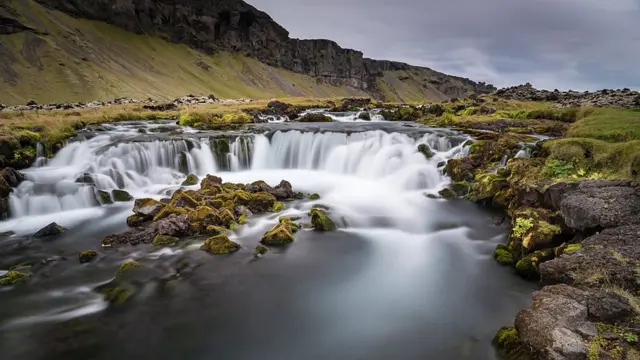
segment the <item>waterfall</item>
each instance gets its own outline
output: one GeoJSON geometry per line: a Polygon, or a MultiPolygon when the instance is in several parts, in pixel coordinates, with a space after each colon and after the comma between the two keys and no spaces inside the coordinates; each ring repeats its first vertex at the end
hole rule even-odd
{"type": "Polygon", "coordinates": [[[37,215],[49,215],[61,212],[95,208],[101,206],[96,199],[96,190],[109,191],[116,189],[125,189],[135,197],[147,196],[158,197],[166,196],[167,192],[177,188],[188,173],[193,173],[201,177],[207,174],[226,172],[222,178],[241,172],[259,174],[275,170],[274,176],[279,180],[288,176],[281,172],[288,170],[309,170],[339,176],[347,176],[368,181],[381,181],[404,190],[436,189],[447,181],[435,165],[446,159],[464,155],[463,139],[454,139],[444,134],[430,133],[414,137],[400,133],[389,133],[379,130],[347,134],[336,132],[317,133],[294,131],[276,131],[270,138],[263,134],[229,136],[195,139],[143,140],[123,136],[122,129],[112,133],[106,132],[91,139],[70,143],[45,164],[25,170],[26,179],[10,196],[10,218],[17,219],[37,215]],[[427,144],[435,155],[429,160],[417,150],[419,144],[427,144]]]}

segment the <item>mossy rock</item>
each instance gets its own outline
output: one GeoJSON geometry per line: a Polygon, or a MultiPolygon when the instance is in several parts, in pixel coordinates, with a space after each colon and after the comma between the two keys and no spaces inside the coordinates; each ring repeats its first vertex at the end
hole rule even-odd
{"type": "Polygon", "coordinates": [[[184,186],[194,186],[198,184],[199,180],[197,176],[193,174],[189,174],[186,178],[182,183],[181,185],[184,186]]]}
{"type": "Polygon", "coordinates": [[[310,200],[319,200],[321,198],[319,194],[315,193],[311,194],[309,194],[307,198],[310,200]]]}
{"type": "Polygon", "coordinates": [[[268,252],[268,248],[262,245],[257,245],[254,251],[254,257],[259,257],[264,255],[268,252]]]}
{"type": "Polygon", "coordinates": [[[248,216],[245,214],[243,214],[238,217],[237,222],[239,225],[243,225],[248,223],[248,216]]]}
{"type": "Polygon", "coordinates": [[[294,240],[293,232],[291,231],[290,222],[283,222],[277,224],[270,230],[265,233],[262,238],[260,242],[265,245],[274,246],[285,245],[293,242],[294,240]]]}
{"type": "Polygon", "coordinates": [[[152,243],[153,246],[168,246],[176,244],[179,240],[179,238],[165,235],[156,235],[153,240],[152,243]]]}
{"type": "Polygon", "coordinates": [[[465,196],[469,193],[471,186],[468,182],[464,181],[458,181],[460,182],[455,182],[450,185],[450,189],[458,196],[465,196]]]}
{"type": "Polygon", "coordinates": [[[508,178],[511,174],[511,172],[509,168],[507,167],[502,167],[497,170],[497,175],[500,177],[504,178],[508,178]]]}
{"type": "Polygon", "coordinates": [[[526,279],[535,280],[539,279],[539,264],[553,259],[555,256],[553,249],[546,249],[544,250],[537,251],[520,259],[516,264],[516,272],[521,276],[526,279]]]}
{"type": "Polygon", "coordinates": [[[273,212],[279,212],[283,211],[285,207],[283,202],[277,202],[279,201],[275,202],[271,210],[273,212]]]}
{"type": "Polygon", "coordinates": [[[512,253],[508,250],[507,246],[501,244],[496,247],[496,248],[493,255],[495,260],[502,265],[510,265],[514,263],[514,258],[512,253]]]}
{"type": "Polygon", "coordinates": [[[252,197],[251,193],[248,192],[243,190],[238,190],[233,194],[232,199],[239,205],[247,206],[251,201],[252,197]]]}
{"type": "Polygon", "coordinates": [[[233,253],[239,250],[241,247],[240,245],[232,241],[224,234],[220,234],[207,239],[200,249],[208,252],[214,255],[225,255],[233,253]]]}
{"type": "Polygon", "coordinates": [[[213,235],[226,234],[231,232],[231,230],[227,228],[215,225],[211,225],[206,227],[205,233],[209,235],[213,235]]]}
{"type": "Polygon", "coordinates": [[[308,113],[298,119],[297,120],[297,121],[302,122],[332,122],[333,120],[332,118],[324,114],[320,113],[308,113]]]}
{"type": "Polygon", "coordinates": [[[88,250],[79,254],[78,258],[80,263],[83,264],[92,262],[97,256],[98,254],[96,251],[92,250],[88,250]]]}
{"type": "Polygon", "coordinates": [[[118,270],[116,274],[117,277],[121,276],[123,273],[130,269],[135,268],[140,266],[140,264],[136,261],[131,260],[122,264],[118,270]]]}
{"type": "Polygon", "coordinates": [[[112,198],[114,202],[128,202],[134,199],[133,198],[127,191],[117,189],[113,189],[111,193],[112,198]]]}
{"type": "Polygon", "coordinates": [[[474,201],[489,200],[493,199],[500,191],[509,187],[508,181],[504,178],[496,174],[490,173],[481,173],[476,176],[474,184],[472,186],[471,193],[469,194],[469,198],[474,201]]]}
{"type": "Polygon", "coordinates": [[[136,227],[140,226],[149,221],[150,221],[150,219],[144,216],[143,216],[135,214],[128,217],[127,218],[126,222],[129,227],[136,227]]]}
{"type": "Polygon", "coordinates": [[[0,285],[3,286],[11,286],[20,283],[25,282],[30,276],[30,274],[28,273],[13,270],[8,272],[0,278],[0,285]]]}
{"type": "Polygon", "coordinates": [[[435,155],[429,146],[430,145],[424,144],[420,144],[417,149],[417,150],[425,156],[425,158],[430,159],[435,155]]]}
{"type": "Polygon", "coordinates": [[[186,209],[181,207],[176,207],[170,204],[164,207],[153,219],[154,223],[155,222],[168,217],[175,214],[176,215],[188,215],[190,211],[186,209]]]}
{"type": "Polygon", "coordinates": [[[313,227],[317,231],[324,231],[322,232],[332,231],[336,230],[336,226],[334,222],[329,217],[326,211],[318,209],[312,209],[310,213],[311,213],[311,223],[313,227]]]}
{"type": "Polygon", "coordinates": [[[496,348],[500,358],[507,360],[532,360],[535,358],[527,345],[522,342],[517,331],[514,327],[502,327],[496,334],[493,339],[492,343],[496,348]]]}
{"type": "Polygon", "coordinates": [[[125,287],[115,286],[117,287],[111,287],[103,289],[102,292],[104,299],[112,305],[119,306],[123,304],[129,300],[134,294],[132,290],[125,287]]]}
{"type": "Polygon", "coordinates": [[[472,160],[468,158],[462,158],[458,159],[452,159],[448,160],[447,164],[444,170],[446,175],[450,177],[454,181],[470,181],[474,180],[475,174],[475,166],[472,160]]]}
{"type": "Polygon", "coordinates": [[[236,223],[236,219],[234,215],[233,211],[227,208],[223,208],[216,214],[217,222],[220,226],[226,227],[228,228],[232,223],[236,223]]]}
{"type": "Polygon", "coordinates": [[[550,221],[555,221],[556,217],[547,210],[539,208],[521,208],[512,212],[512,230],[509,238],[519,243],[522,247],[525,253],[531,252],[536,249],[548,247],[553,241],[555,237],[561,233],[561,226],[550,223],[550,221]]]}
{"type": "Polygon", "coordinates": [[[452,189],[448,188],[445,188],[441,190],[437,193],[443,198],[446,199],[453,199],[458,197],[457,195],[452,189]]]}
{"type": "Polygon", "coordinates": [[[371,116],[369,112],[361,112],[358,116],[359,119],[362,120],[369,121],[371,120],[371,116]]]}
{"type": "Polygon", "coordinates": [[[222,179],[219,177],[211,175],[207,175],[201,182],[201,189],[205,190],[218,187],[222,184],[222,179]]]}
{"type": "Polygon", "coordinates": [[[110,193],[102,190],[96,190],[96,195],[98,202],[102,205],[114,204],[110,193]]]}
{"type": "Polygon", "coordinates": [[[302,218],[299,216],[280,216],[278,220],[279,220],[280,223],[287,221],[285,222],[294,222],[299,220],[302,218]]]}
{"type": "Polygon", "coordinates": [[[159,213],[159,212],[167,205],[155,199],[147,198],[142,198],[140,199],[136,199],[134,202],[133,212],[138,215],[142,217],[147,217],[151,219],[159,213]]]}
{"type": "Polygon", "coordinates": [[[15,232],[13,231],[3,231],[5,232],[0,232],[0,238],[10,237],[11,236],[15,235],[15,232]]]}
{"type": "Polygon", "coordinates": [[[265,192],[259,192],[251,194],[251,198],[250,202],[246,205],[252,212],[257,213],[265,213],[271,211],[273,207],[277,200],[276,200],[275,196],[265,192]]]}
{"type": "Polygon", "coordinates": [[[171,201],[169,205],[178,208],[189,208],[194,209],[201,205],[200,203],[186,192],[181,191],[177,191],[172,197],[171,201]]]}

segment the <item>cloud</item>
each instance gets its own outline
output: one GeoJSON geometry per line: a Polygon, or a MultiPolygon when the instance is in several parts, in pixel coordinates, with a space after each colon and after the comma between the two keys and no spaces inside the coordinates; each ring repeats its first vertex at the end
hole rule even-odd
{"type": "Polygon", "coordinates": [[[540,88],[587,90],[628,87],[640,89],[640,28],[640,0],[533,0],[525,1],[503,0],[322,0],[247,0],[253,5],[269,14],[296,38],[326,38],[337,41],[341,46],[361,50],[367,57],[403,61],[416,65],[427,66],[439,71],[505,86],[529,82],[540,88]]]}

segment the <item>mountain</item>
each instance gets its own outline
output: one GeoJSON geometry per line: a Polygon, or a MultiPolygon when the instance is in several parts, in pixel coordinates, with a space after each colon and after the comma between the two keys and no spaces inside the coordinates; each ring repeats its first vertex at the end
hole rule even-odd
{"type": "Polygon", "coordinates": [[[360,51],[342,48],[331,40],[302,40],[290,38],[288,32],[265,13],[239,0],[0,0],[0,103],[20,103],[30,99],[45,102],[98,99],[121,96],[167,98],[191,93],[213,93],[220,97],[327,96],[368,95],[390,101],[440,100],[496,90],[493,86],[443,74],[427,68],[411,66],[404,63],[366,59],[360,51]]]}

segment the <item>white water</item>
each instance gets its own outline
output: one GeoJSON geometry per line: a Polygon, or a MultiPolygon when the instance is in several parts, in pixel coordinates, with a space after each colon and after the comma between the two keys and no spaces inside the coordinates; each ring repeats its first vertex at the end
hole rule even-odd
{"type": "Polygon", "coordinates": [[[19,234],[32,232],[52,221],[68,227],[102,212],[96,199],[95,190],[127,189],[134,197],[163,197],[178,188],[188,172],[201,176],[214,173],[223,176],[223,180],[246,183],[262,179],[274,185],[283,179],[290,181],[296,190],[321,193],[324,202],[341,209],[348,218],[360,219],[369,216],[368,211],[376,218],[393,208],[392,217],[402,217],[418,210],[411,204],[424,202],[423,193],[435,193],[449,181],[436,168],[437,163],[452,157],[465,155],[462,145],[453,146],[446,136],[430,134],[414,139],[404,134],[370,131],[348,135],[343,133],[305,133],[297,131],[276,132],[270,140],[263,135],[256,135],[252,138],[239,137],[232,141],[221,167],[209,139],[132,142],[122,139],[122,129],[107,133],[88,140],[70,143],[45,165],[24,171],[28,180],[22,183],[10,197],[11,219],[0,223],[0,231],[13,230],[19,234]],[[426,143],[435,151],[435,156],[428,160],[417,150],[418,144],[426,143]],[[76,183],[76,179],[84,173],[90,174],[96,186],[76,183]],[[221,168],[232,171],[220,173],[221,168]]]}

